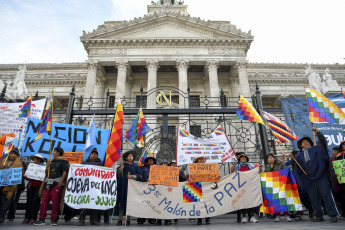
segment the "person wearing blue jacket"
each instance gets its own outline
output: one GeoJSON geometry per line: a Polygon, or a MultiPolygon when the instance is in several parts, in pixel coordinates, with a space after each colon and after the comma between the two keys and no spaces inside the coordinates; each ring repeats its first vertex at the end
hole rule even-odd
{"type": "Polygon", "coordinates": [[[339,213],[336,207],[327,175],[327,169],[330,165],[330,161],[327,149],[327,143],[325,138],[322,133],[315,128],[311,130],[316,133],[319,140],[318,144],[315,147],[310,137],[304,137],[298,141],[298,147],[300,151],[295,158],[291,153],[289,158],[294,159],[298,162],[299,166],[296,164],[294,168],[298,182],[306,189],[313,207],[315,213],[314,222],[320,222],[325,221],[323,217],[324,213],[322,207],[321,199],[323,200],[327,214],[330,218],[330,222],[338,222],[337,216],[339,213]],[[301,170],[305,170],[305,173],[301,170]]]}
{"type": "MultiPolygon", "coordinates": [[[[136,164],[134,162],[134,155],[137,153],[133,150],[130,150],[123,154],[122,159],[123,159],[123,163],[118,167],[117,172],[117,204],[116,204],[119,210],[119,221],[117,222],[117,226],[121,226],[122,224],[122,220],[124,215],[126,215],[127,196],[128,188],[128,180],[131,179],[139,181],[143,180],[142,179],[142,173],[140,167],[136,164]]],[[[126,225],[130,225],[130,218],[131,217],[127,216],[127,221],[126,225]]]]}

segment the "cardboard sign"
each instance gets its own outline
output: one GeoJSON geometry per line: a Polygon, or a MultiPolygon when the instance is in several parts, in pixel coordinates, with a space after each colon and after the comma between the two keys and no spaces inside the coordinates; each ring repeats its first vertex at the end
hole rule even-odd
{"type": "Polygon", "coordinates": [[[153,165],[150,169],[149,184],[159,185],[172,186],[178,186],[179,180],[179,168],[177,167],[166,166],[162,166],[153,165]]]}
{"type": "Polygon", "coordinates": [[[219,172],[218,163],[195,163],[189,165],[189,171],[190,169],[189,177],[189,181],[192,182],[218,182],[220,181],[220,177],[219,172]]]}
{"type": "Polygon", "coordinates": [[[43,181],[45,176],[46,164],[40,165],[32,163],[30,163],[25,173],[25,176],[30,179],[41,181],[43,181]]]}
{"type": "Polygon", "coordinates": [[[67,160],[68,160],[69,163],[74,164],[81,164],[83,160],[83,152],[64,152],[63,157],[64,158],[67,160]]]}
{"type": "Polygon", "coordinates": [[[5,148],[4,146],[6,145],[6,141],[7,137],[12,137],[13,139],[14,135],[13,133],[5,135],[4,135],[0,137],[0,157],[2,157],[4,151],[6,151],[8,146],[5,148]]]}
{"type": "Polygon", "coordinates": [[[337,177],[339,184],[341,184],[345,183],[345,160],[339,160],[337,161],[333,161],[333,166],[335,173],[335,174],[339,175],[337,177]]]}
{"type": "Polygon", "coordinates": [[[69,207],[76,209],[86,209],[107,210],[115,207],[117,190],[116,191],[117,184],[116,175],[116,171],[111,168],[89,165],[72,164],[69,171],[68,176],[64,201],[69,207]]]}
{"type": "Polygon", "coordinates": [[[0,172],[0,187],[8,186],[13,185],[21,184],[22,182],[22,169],[21,167],[19,168],[15,168],[1,169],[0,172]]]}
{"type": "Polygon", "coordinates": [[[180,129],[177,135],[177,166],[193,163],[193,160],[198,157],[202,156],[206,158],[208,163],[237,162],[236,155],[226,134],[222,127],[218,126],[209,136],[205,138],[201,138],[191,135],[186,130],[180,129]]]}

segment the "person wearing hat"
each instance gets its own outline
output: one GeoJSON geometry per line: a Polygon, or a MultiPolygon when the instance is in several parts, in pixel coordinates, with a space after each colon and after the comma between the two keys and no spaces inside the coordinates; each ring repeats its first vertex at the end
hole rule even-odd
{"type": "MultiPolygon", "coordinates": [[[[156,158],[152,157],[147,157],[144,162],[144,166],[141,167],[142,175],[142,182],[148,182],[149,180],[151,166],[158,164],[156,158]]],[[[144,218],[138,218],[137,221],[138,224],[141,225],[145,223],[146,219],[144,218]]],[[[155,224],[156,222],[156,220],[154,219],[148,219],[148,223],[151,224],[155,224]]]]}
{"type": "MultiPolygon", "coordinates": [[[[13,199],[18,186],[16,185],[8,185],[10,186],[0,187],[0,223],[1,225],[4,221],[10,205],[13,199]]],[[[12,149],[7,157],[0,160],[0,169],[17,168],[22,168],[22,175],[24,175],[24,168],[22,163],[20,159],[18,158],[19,154],[19,150],[17,148],[13,148],[15,149],[12,149]]]]}
{"type": "MultiPolygon", "coordinates": [[[[82,209],[79,215],[79,221],[78,226],[84,226],[85,224],[85,220],[87,212],[91,213],[90,214],[90,221],[91,225],[99,226],[100,224],[98,220],[97,219],[98,210],[94,209],[82,209]]],[[[96,148],[93,148],[89,156],[86,160],[87,161],[82,162],[82,164],[89,165],[99,166],[103,166],[102,162],[98,157],[98,152],[96,148]]]]}
{"type": "MultiPolygon", "coordinates": [[[[42,182],[42,181],[31,179],[24,176],[25,179],[29,181],[27,187],[27,196],[26,207],[25,218],[22,224],[34,224],[37,220],[38,210],[39,212],[41,199],[39,196],[39,192],[42,182]]],[[[30,164],[44,165],[45,161],[42,155],[38,154],[30,156],[30,159],[34,162],[30,164]]]]}
{"type": "MultiPolygon", "coordinates": [[[[137,153],[133,150],[130,150],[123,154],[122,158],[123,162],[118,168],[117,171],[117,203],[116,205],[119,210],[119,219],[117,223],[117,227],[122,225],[122,220],[124,215],[126,215],[127,196],[128,188],[128,180],[131,179],[139,181],[141,181],[141,175],[142,173],[140,167],[136,164],[134,164],[134,157],[137,153]]],[[[126,225],[130,225],[130,216],[127,216],[127,221],[126,225]]]]}
{"type": "Polygon", "coordinates": [[[332,195],[327,173],[327,168],[331,167],[330,161],[327,148],[327,141],[321,132],[313,126],[312,131],[317,134],[319,142],[315,147],[310,137],[304,137],[298,141],[297,145],[300,151],[295,158],[291,153],[290,158],[295,160],[300,165],[295,165],[294,169],[296,172],[296,179],[307,191],[315,213],[314,222],[319,222],[324,221],[323,214],[324,216],[321,200],[322,199],[327,213],[330,217],[330,222],[338,222],[337,215],[339,214],[332,195]],[[305,170],[305,173],[301,170],[305,170]]]}

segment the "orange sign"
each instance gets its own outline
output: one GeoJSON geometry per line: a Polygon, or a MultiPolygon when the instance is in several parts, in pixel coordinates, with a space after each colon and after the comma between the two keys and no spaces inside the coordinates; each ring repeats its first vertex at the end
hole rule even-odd
{"type": "Polygon", "coordinates": [[[220,177],[219,172],[218,163],[195,163],[193,164],[189,164],[189,171],[190,169],[189,177],[189,181],[192,182],[220,182],[220,177]]]}
{"type": "Polygon", "coordinates": [[[14,137],[14,134],[12,133],[10,134],[4,135],[0,137],[0,157],[2,157],[3,149],[5,144],[6,138],[7,136],[12,137],[14,137]]]}
{"type": "Polygon", "coordinates": [[[63,157],[64,158],[70,162],[68,163],[75,164],[81,164],[83,160],[83,152],[64,152],[63,157]]]}
{"type": "Polygon", "coordinates": [[[149,184],[160,185],[169,186],[173,186],[177,187],[178,186],[179,178],[179,168],[177,167],[166,166],[162,166],[153,165],[150,169],[149,184]]]}

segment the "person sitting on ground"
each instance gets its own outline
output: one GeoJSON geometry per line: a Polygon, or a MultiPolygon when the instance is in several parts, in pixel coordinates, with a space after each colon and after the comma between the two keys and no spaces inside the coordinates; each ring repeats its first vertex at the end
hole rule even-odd
{"type": "Polygon", "coordinates": [[[310,137],[304,137],[298,141],[297,145],[300,151],[296,158],[290,153],[290,159],[295,159],[299,165],[295,166],[296,176],[297,181],[306,189],[315,212],[314,222],[319,222],[324,221],[323,217],[324,213],[322,207],[321,199],[323,200],[327,213],[330,217],[330,222],[338,222],[337,215],[339,214],[332,195],[327,173],[327,168],[330,168],[330,161],[327,148],[327,141],[321,132],[317,128],[312,128],[312,131],[316,133],[319,140],[318,145],[315,146],[310,137]],[[305,173],[301,170],[305,170],[305,173]]]}
{"type": "MultiPolygon", "coordinates": [[[[287,167],[284,163],[284,162],[277,160],[275,156],[272,154],[268,154],[267,157],[267,161],[268,163],[265,168],[265,172],[272,172],[281,170],[287,167]]],[[[285,212],[283,213],[285,217],[285,221],[290,222],[291,222],[291,218],[289,217],[289,213],[287,212],[285,212]]],[[[280,222],[280,213],[275,213],[276,216],[275,221],[276,222],[280,222]]]]}
{"type": "MultiPolygon", "coordinates": [[[[79,222],[78,226],[83,226],[85,225],[85,221],[86,215],[89,210],[90,213],[90,221],[91,225],[99,226],[100,224],[97,220],[97,218],[98,210],[94,209],[82,209],[80,214],[79,215],[79,222]]],[[[96,148],[93,148],[88,158],[82,164],[98,166],[103,166],[103,165],[102,161],[98,158],[98,152],[96,148]]]]}
{"type": "MultiPolygon", "coordinates": [[[[11,203],[14,198],[15,194],[16,191],[18,186],[16,185],[10,185],[8,186],[0,187],[0,225],[4,222],[6,215],[9,209],[11,203]]],[[[0,160],[0,169],[18,168],[22,168],[22,174],[24,177],[24,168],[22,163],[20,159],[18,158],[19,154],[19,150],[17,148],[13,148],[15,149],[12,149],[7,157],[0,160]]]]}

